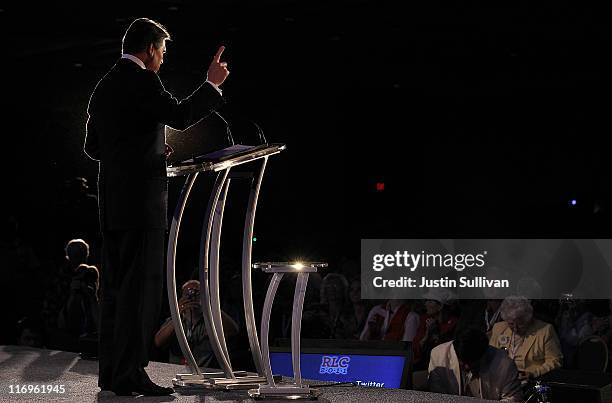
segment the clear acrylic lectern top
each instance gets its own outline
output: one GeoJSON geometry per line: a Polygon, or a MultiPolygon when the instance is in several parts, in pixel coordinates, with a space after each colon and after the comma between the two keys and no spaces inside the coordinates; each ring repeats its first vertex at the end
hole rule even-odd
{"type": "Polygon", "coordinates": [[[267,156],[278,153],[286,148],[285,144],[276,143],[274,144],[266,144],[255,146],[235,145],[201,156],[192,158],[167,167],[167,177],[175,177],[187,175],[197,172],[208,171],[218,171],[226,169],[230,167],[242,164],[267,156]]]}

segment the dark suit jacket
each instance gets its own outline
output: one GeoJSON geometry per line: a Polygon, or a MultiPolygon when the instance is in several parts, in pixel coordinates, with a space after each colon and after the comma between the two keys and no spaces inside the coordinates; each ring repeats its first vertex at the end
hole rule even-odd
{"type": "Polygon", "coordinates": [[[165,124],[177,130],[185,130],[199,121],[224,102],[221,96],[209,83],[203,83],[186,99],[179,101],[166,91],[156,73],[142,68],[129,59],[120,59],[98,83],[89,101],[85,152],[91,158],[100,162],[98,190],[101,226],[103,230],[148,229],[167,229],[167,189],[165,147],[165,124]]]}
{"type": "MultiPolygon", "coordinates": [[[[518,371],[514,362],[508,356],[506,352],[489,346],[485,354],[481,359],[479,375],[480,393],[483,399],[507,401],[522,401],[521,385],[518,379],[518,371]]],[[[439,345],[432,350],[428,371],[429,373],[428,384],[430,392],[458,395],[462,395],[461,372],[459,361],[451,341],[439,345]]]]}

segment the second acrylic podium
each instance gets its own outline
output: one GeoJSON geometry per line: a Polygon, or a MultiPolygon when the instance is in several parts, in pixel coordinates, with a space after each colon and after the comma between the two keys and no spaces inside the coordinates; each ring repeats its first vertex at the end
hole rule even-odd
{"type": "Polygon", "coordinates": [[[284,144],[268,144],[254,147],[235,146],[209,155],[202,159],[168,167],[167,172],[168,177],[187,176],[176,206],[170,228],[167,256],[167,288],[171,315],[179,345],[188,365],[191,370],[190,374],[177,374],[172,383],[177,387],[228,389],[246,389],[255,387],[266,382],[261,349],[258,338],[253,305],[251,274],[251,259],[254,221],[259,193],[268,158],[286,149],[284,144]],[[249,197],[244,224],[242,256],[242,285],[245,320],[252,355],[257,373],[253,374],[234,370],[231,364],[222,324],[219,287],[219,258],[222,222],[226,198],[232,177],[231,173],[232,167],[253,162],[260,159],[258,168],[253,170],[249,197]],[[184,210],[197,177],[208,172],[216,172],[216,177],[209,199],[202,228],[199,262],[200,300],[204,321],[212,350],[221,368],[221,372],[205,373],[198,365],[188,344],[179,311],[176,286],[176,270],[175,266],[178,237],[184,210]]]}

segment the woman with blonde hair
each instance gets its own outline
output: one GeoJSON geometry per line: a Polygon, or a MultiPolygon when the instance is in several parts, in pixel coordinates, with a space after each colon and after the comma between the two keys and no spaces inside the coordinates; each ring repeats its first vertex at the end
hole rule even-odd
{"type": "Polygon", "coordinates": [[[533,318],[533,309],[529,300],[525,297],[509,296],[502,303],[500,309],[503,321],[495,324],[493,328],[489,344],[494,347],[506,350],[510,358],[513,359],[519,371],[519,379],[523,381],[541,376],[556,368],[561,367],[563,358],[558,337],[552,325],[533,318]]]}

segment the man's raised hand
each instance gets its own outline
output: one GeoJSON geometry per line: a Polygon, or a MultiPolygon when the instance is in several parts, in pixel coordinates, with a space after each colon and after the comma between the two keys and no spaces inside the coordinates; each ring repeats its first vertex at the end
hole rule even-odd
{"type": "Polygon", "coordinates": [[[225,80],[229,74],[229,70],[227,68],[227,63],[220,61],[221,56],[226,47],[220,46],[211,63],[208,69],[208,80],[214,84],[218,86],[222,84],[225,80]]]}

